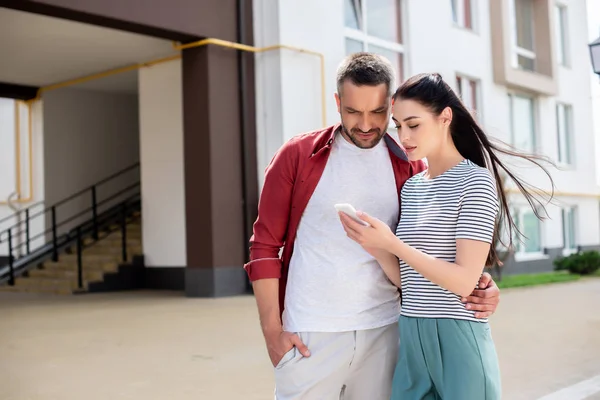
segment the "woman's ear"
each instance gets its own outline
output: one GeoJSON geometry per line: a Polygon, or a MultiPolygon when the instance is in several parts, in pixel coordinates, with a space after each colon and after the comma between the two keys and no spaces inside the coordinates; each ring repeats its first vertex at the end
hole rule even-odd
{"type": "Polygon", "coordinates": [[[441,112],[440,117],[440,118],[442,122],[445,126],[450,126],[450,123],[451,125],[453,115],[452,110],[450,107],[447,107],[441,112]]]}

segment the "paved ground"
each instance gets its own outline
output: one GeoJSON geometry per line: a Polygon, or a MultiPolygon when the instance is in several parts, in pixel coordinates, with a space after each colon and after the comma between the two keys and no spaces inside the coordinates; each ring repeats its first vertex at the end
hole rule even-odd
{"type": "MultiPolygon", "coordinates": [[[[272,399],[273,379],[259,329],[253,298],[248,296],[222,299],[188,299],[176,293],[137,292],[67,297],[47,297],[4,293],[0,294],[0,400],[108,400],[141,399],[145,400],[254,399],[272,399]]],[[[600,374],[600,278],[586,281],[537,288],[504,290],[500,309],[492,320],[493,333],[500,357],[503,376],[504,399],[533,400],[600,374]]],[[[575,400],[569,395],[554,400],[575,400]]],[[[600,392],[587,399],[600,398],[600,392]]]]}

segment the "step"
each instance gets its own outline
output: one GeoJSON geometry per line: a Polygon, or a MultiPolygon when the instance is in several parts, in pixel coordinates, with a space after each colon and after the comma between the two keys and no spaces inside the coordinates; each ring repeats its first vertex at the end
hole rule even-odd
{"type": "MultiPolygon", "coordinates": [[[[111,262],[120,262],[121,260],[120,254],[92,254],[82,253],[82,262],[85,263],[111,262]]],[[[59,261],[61,261],[76,264],[78,259],[77,254],[59,254],[59,261]]]]}
{"type": "MultiPolygon", "coordinates": [[[[126,226],[128,230],[136,230],[141,231],[141,224],[137,223],[130,223],[126,225],[126,226]]],[[[115,230],[120,230],[122,229],[122,225],[120,224],[112,224],[108,226],[109,229],[114,231],[115,230]]]]}
{"type": "MultiPolygon", "coordinates": [[[[82,249],[82,254],[84,257],[88,254],[113,254],[117,253],[120,255],[122,251],[122,242],[106,243],[99,243],[88,245],[82,249]]],[[[143,254],[141,245],[132,243],[127,243],[127,250],[128,254],[143,254]]],[[[76,246],[67,250],[65,254],[76,255],[77,250],[76,246]]]]}
{"type": "MultiPolygon", "coordinates": [[[[83,241],[84,245],[90,246],[91,245],[97,245],[120,246],[122,242],[122,239],[120,235],[110,235],[112,236],[103,237],[101,236],[98,241],[96,241],[90,237],[84,239],[83,241]]],[[[127,236],[126,238],[128,244],[141,246],[142,240],[138,237],[133,237],[127,236]]],[[[73,248],[76,249],[76,245],[73,245],[73,248]]]]}
{"type": "MultiPolygon", "coordinates": [[[[122,239],[119,235],[119,237],[109,237],[100,239],[96,242],[90,239],[86,243],[88,248],[93,247],[91,246],[98,247],[106,247],[106,246],[110,247],[121,246],[122,244],[122,239]]],[[[141,246],[142,244],[140,239],[136,238],[129,238],[128,236],[126,241],[129,246],[141,246]]],[[[72,247],[76,249],[76,245],[72,247]]]]}
{"type": "MultiPolygon", "coordinates": [[[[41,278],[50,279],[61,279],[74,281],[76,282],[78,278],[78,274],[76,270],[45,269],[38,269],[29,271],[29,279],[41,278]]],[[[83,269],[83,280],[88,282],[95,281],[101,281],[104,279],[104,275],[105,271],[101,270],[89,270],[83,269]]]]}
{"type": "MultiPolygon", "coordinates": [[[[89,255],[115,255],[120,257],[122,254],[122,247],[114,247],[106,246],[100,247],[92,246],[92,247],[85,249],[82,254],[84,259],[89,255]]],[[[141,247],[138,246],[134,247],[127,247],[127,256],[129,257],[135,255],[139,255],[143,254],[141,247]]]]}
{"type": "MultiPolygon", "coordinates": [[[[38,289],[61,290],[65,291],[69,290],[72,291],[78,289],[78,284],[76,279],[70,278],[47,278],[43,277],[27,278],[21,277],[16,279],[15,284],[16,287],[19,287],[40,290],[38,289]]],[[[84,288],[87,288],[87,282],[83,281],[84,288]]]]}
{"type": "MultiPolygon", "coordinates": [[[[118,271],[119,263],[115,262],[110,262],[106,263],[87,263],[82,265],[82,271],[93,271],[114,272],[118,271]]],[[[48,262],[44,263],[41,269],[45,270],[66,271],[70,271],[77,272],[77,265],[78,264],[60,261],[58,262],[48,262]]],[[[36,270],[32,270],[31,272],[36,270]]]]}
{"type": "Polygon", "coordinates": [[[25,293],[35,293],[46,294],[65,295],[69,295],[73,294],[73,290],[69,289],[43,288],[33,288],[21,286],[13,286],[5,285],[0,287],[0,292],[25,293]]]}

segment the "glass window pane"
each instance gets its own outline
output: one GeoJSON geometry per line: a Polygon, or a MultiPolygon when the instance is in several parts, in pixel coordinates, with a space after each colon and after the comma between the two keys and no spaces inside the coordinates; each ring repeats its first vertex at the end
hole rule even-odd
{"type": "Polygon", "coordinates": [[[525,237],[524,242],[525,246],[524,251],[528,253],[531,252],[541,252],[540,228],[540,224],[538,218],[531,212],[525,212],[523,216],[523,233],[525,237]]]}
{"type": "Polygon", "coordinates": [[[564,136],[565,132],[564,131],[564,107],[559,103],[556,108],[557,133],[558,145],[558,160],[563,163],[564,153],[564,136]]]}
{"type": "Polygon", "coordinates": [[[526,97],[514,95],[510,95],[511,105],[510,109],[511,113],[512,137],[512,145],[521,150],[531,152],[535,151],[535,129],[533,107],[533,99],[526,97]]]}
{"type": "Polygon", "coordinates": [[[576,214],[574,208],[568,208],[562,210],[563,216],[563,228],[564,248],[569,249],[573,249],[577,246],[576,242],[575,223],[576,214]]]}
{"type": "Polygon", "coordinates": [[[572,123],[572,107],[568,105],[565,109],[565,117],[564,128],[565,132],[564,149],[564,156],[565,162],[570,164],[572,160],[571,153],[572,155],[571,144],[572,139],[573,141],[573,136],[571,131],[572,123]]]}
{"type": "Polygon", "coordinates": [[[366,0],[367,24],[367,34],[386,40],[399,43],[402,43],[401,28],[400,0],[366,0]]]}
{"type": "MultiPolygon", "coordinates": [[[[349,28],[360,29],[361,24],[359,23],[361,14],[360,9],[355,8],[355,0],[345,0],[344,6],[345,22],[345,26],[349,28]]],[[[361,2],[356,2],[359,3],[361,2]]]]}
{"type": "Polygon", "coordinates": [[[534,52],[533,19],[533,0],[515,0],[515,9],[516,31],[517,46],[534,52]]]}
{"type": "Polygon", "coordinates": [[[518,230],[513,229],[512,232],[512,239],[513,245],[515,248],[515,252],[521,252],[522,250],[522,244],[521,242],[522,238],[519,234],[519,233],[523,233],[523,228],[521,224],[519,210],[514,209],[516,210],[512,210],[511,214],[515,225],[518,229],[519,232],[516,231],[518,230]]]}
{"type": "Polygon", "coordinates": [[[362,42],[355,40],[347,38],[345,40],[345,45],[346,55],[348,55],[359,52],[362,52],[364,48],[362,42]]]}
{"type": "Polygon", "coordinates": [[[518,55],[517,58],[518,66],[522,69],[528,71],[535,71],[535,60],[531,58],[520,55],[518,55]]]}
{"type": "Polygon", "coordinates": [[[565,65],[566,62],[565,49],[565,11],[564,7],[555,6],[555,22],[556,32],[557,54],[557,60],[560,65],[565,65]]]}
{"type": "Polygon", "coordinates": [[[575,225],[576,223],[576,215],[577,215],[574,208],[571,208],[569,214],[568,222],[567,226],[568,230],[568,235],[570,240],[569,243],[569,248],[573,249],[577,246],[576,239],[575,225]]]}
{"type": "MultiPolygon", "coordinates": [[[[390,61],[396,72],[395,78],[396,80],[395,85],[399,85],[403,78],[402,63],[402,54],[392,50],[369,44],[368,49],[369,51],[380,55],[386,58],[390,61]]],[[[392,90],[396,89],[393,86],[392,90]]]]}
{"type": "Polygon", "coordinates": [[[459,23],[458,16],[459,14],[457,2],[458,1],[460,0],[450,0],[451,4],[452,14],[453,21],[458,24],[459,23]]]}
{"type": "Polygon", "coordinates": [[[470,109],[475,112],[479,111],[478,110],[478,106],[477,101],[478,97],[477,88],[477,82],[472,80],[469,81],[470,91],[470,109]]]}
{"type": "Polygon", "coordinates": [[[569,164],[571,161],[571,144],[572,136],[570,131],[571,129],[571,107],[563,104],[558,104],[556,109],[557,115],[558,152],[558,158],[560,162],[569,164]]]}
{"type": "Polygon", "coordinates": [[[464,0],[464,27],[470,29],[474,28],[473,27],[472,18],[472,13],[471,0],[464,0]]]}

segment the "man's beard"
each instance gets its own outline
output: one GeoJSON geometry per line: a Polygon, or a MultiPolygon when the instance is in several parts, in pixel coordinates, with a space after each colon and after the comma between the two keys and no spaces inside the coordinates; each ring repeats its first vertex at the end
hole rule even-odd
{"type": "Polygon", "coordinates": [[[364,132],[357,128],[353,128],[349,131],[342,122],[342,129],[346,136],[351,140],[353,144],[362,149],[369,149],[375,147],[379,143],[383,136],[381,129],[377,128],[372,129],[367,132],[364,132]],[[376,137],[372,139],[369,143],[365,144],[357,139],[357,135],[359,135],[362,133],[375,133],[376,137]]]}

